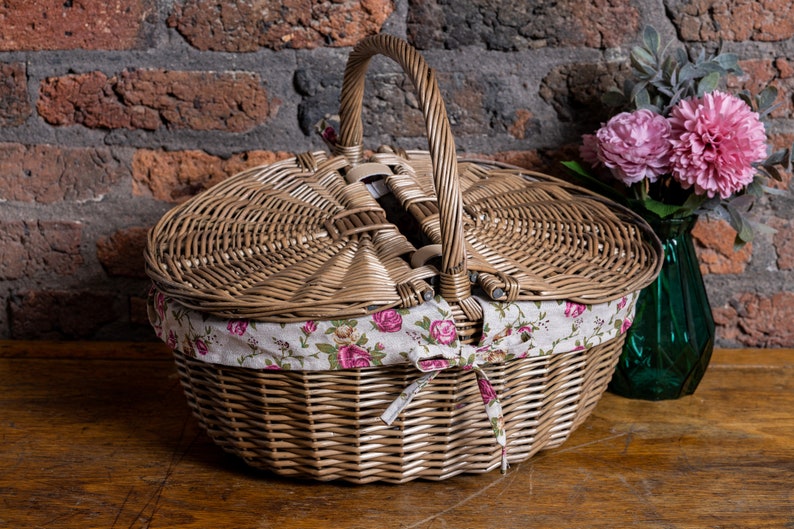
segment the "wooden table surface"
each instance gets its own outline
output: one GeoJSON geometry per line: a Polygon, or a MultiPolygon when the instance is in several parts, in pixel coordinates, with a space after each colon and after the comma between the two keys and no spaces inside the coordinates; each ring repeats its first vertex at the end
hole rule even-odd
{"type": "Polygon", "coordinates": [[[218,448],[198,428],[187,407],[168,351],[160,344],[8,342],[0,342],[0,522],[1,528],[380,528],[465,529],[490,528],[794,528],[794,350],[717,350],[702,384],[694,396],[663,402],[636,401],[605,394],[591,417],[560,448],[547,451],[507,471],[458,476],[442,482],[415,481],[401,485],[375,484],[360,486],[284,479],[250,469],[218,448]]]}

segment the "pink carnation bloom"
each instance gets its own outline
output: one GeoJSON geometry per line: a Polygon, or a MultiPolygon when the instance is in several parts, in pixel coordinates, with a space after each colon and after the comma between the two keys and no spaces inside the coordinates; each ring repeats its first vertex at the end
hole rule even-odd
{"type": "Polygon", "coordinates": [[[592,138],[584,137],[581,153],[586,162],[592,160],[594,150],[598,160],[611,170],[614,176],[627,185],[638,182],[646,178],[653,182],[661,175],[669,172],[670,142],[670,123],[662,116],[646,109],[641,109],[631,113],[625,112],[615,115],[595,133],[595,143],[592,138]]]}
{"type": "Polygon", "coordinates": [[[755,172],[752,164],[766,158],[766,133],[758,115],[743,101],[737,97],[718,91],[714,91],[703,96],[680,101],[671,111],[672,140],[671,171],[673,176],[686,189],[694,186],[695,194],[713,197],[718,193],[721,198],[726,199],[752,182],[755,172]]]}

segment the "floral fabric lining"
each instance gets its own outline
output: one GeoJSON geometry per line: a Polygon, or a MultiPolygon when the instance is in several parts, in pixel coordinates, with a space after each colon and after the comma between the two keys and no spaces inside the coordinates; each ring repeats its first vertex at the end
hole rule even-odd
{"type": "Polygon", "coordinates": [[[484,313],[483,335],[477,345],[459,344],[450,306],[440,297],[410,309],[389,309],[359,318],[286,324],[224,319],[187,308],[153,287],[148,302],[149,319],[157,335],[173,349],[209,363],[263,370],[333,370],[363,368],[373,366],[411,363],[422,373],[384,412],[382,419],[390,425],[422,388],[432,381],[441,370],[452,368],[473,370],[496,440],[502,447],[502,470],[506,470],[506,456],[504,422],[498,397],[481,367],[523,358],[587,349],[615,338],[630,327],[634,312],[636,292],[610,302],[586,305],[563,300],[536,302],[496,302],[478,298],[484,313]]]}

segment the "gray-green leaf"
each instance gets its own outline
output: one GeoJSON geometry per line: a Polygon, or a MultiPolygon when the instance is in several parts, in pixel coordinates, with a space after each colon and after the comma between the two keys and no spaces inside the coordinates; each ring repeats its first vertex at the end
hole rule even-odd
{"type": "Polygon", "coordinates": [[[659,35],[657,31],[654,27],[649,25],[644,28],[643,37],[643,41],[647,49],[655,53],[658,53],[660,45],[660,39],[659,35]]]}
{"type": "Polygon", "coordinates": [[[778,95],[778,91],[776,87],[769,85],[757,95],[758,112],[762,112],[769,107],[774,103],[778,95]]]}
{"type": "Polygon", "coordinates": [[[697,92],[699,97],[714,90],[718,87],[720,78],[719,72],[711,72],[700,80],[698,84],[698,88],[697,92]]]}

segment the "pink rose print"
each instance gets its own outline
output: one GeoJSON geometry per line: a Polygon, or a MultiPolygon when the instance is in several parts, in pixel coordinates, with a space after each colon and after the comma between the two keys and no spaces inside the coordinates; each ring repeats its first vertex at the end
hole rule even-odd
{"type": "Polygon", "coordinates": [[[271,365],[267,365],[263,368],[266,370],[278,370],[282,369],[277,365],[275,364],[269,364],[271,365]]]}
{"type": "Polygon", "coordinates": [[[315,321],[310,320],[305,322],[301,329],[304,334],[308,336],[309,335],[313,333],[317,329],[317,325],[315,321]]]}
{"type": "Polygon", "coordinates": [[[566,301],[565,316],[571,318],[575,318],[579,316],[586,310],[586,306],[582,304],[566,301]]]}
{"type": "Polygon", "coordinates": [[[627,318],[622,322],[620,333],[624,334],[629,330],[632,325],[632,321],[628,318],[627,318]]]}
{"type": "Polygon", "coordinates": [[[493,387],[488,380],[481,378],[477,380],[481,396],[485,405],[487,405],[498,398],[493,387]]]}
{"type": "Polygon", "coordinates": [[[168,334],[167,342],[167,346],[173,350],[176,349],[177,345],[177,339],[176,334],[171,329],[168,334]]]}
{"type": "Polygon", "coordinates": [[[352,368],[359,368],[371,366],[371,356],[368,351],[356,345],[351,344],[349,345],[345,345],[339,348],[337,358],[340,366],[345,369],[352,368]]]}
{"type": "Polygon", "coordinates": [[[619,310],[624,308],[626,306],[627,302],[627,298],[625,296],[618,302],[617,307],[619,310]]]}
{"type": "Polygon", "coordinates": [[[400,331],[402,327],[402,317],[395,309],[388,309],[373,314],[373,322],[381,332],[386,332],[391,333],[400,331]]]}
{"type": "Polygon", "coordinates": [[[227,329],[229,333],[234,335],[241,336],[244,334],[248,326],[248,321],[244,320],[230,320],[227,324],[227,329]]]}
{"type": "Polygon", "coordinates": [[[165,296],[162,292],[158,292],[155,297],[156,309],[160,320],[163,320],[165,315],[165,296]]]}
{"type": "Polygon", "coordinates": [[[205,342],[204,341],[200,339],[196,339],[195,344],[196,352],[202,355],[206,355],[209,351],[207,346],[205,342]]]}
{"type": "Polygon", "coordinates": [[[431,371],[445,369],[449,367],[449,361],[445,359],[430,359],[419,361],[418,365],[422,371],[431,371]]]}
{"type": "Polygon", "coordinates": [[[454,322],[447,320],[435,320],[430,325],[429,329],[430,335],[436,343],[443,345],[448,345],[454,343],[457,339],[457,333],[454,322]]]}

